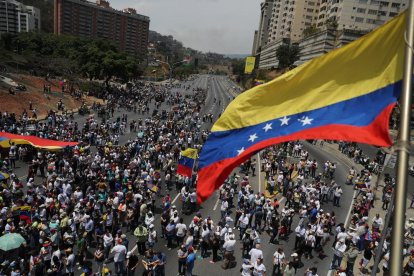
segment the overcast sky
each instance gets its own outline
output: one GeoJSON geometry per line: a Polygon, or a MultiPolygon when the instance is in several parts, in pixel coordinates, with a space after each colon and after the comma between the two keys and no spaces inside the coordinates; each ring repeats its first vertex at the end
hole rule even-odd
{"type": "Polygon", "coordinates": [[[253,40],[254,30],[258,28],[261,0],[110,0],[112,7],[118,9],[122,9],[128,7],[132,7],[136,9],[138,13],[149,16],[151,21],[150,28],[164,35],[173,35],[175,39],[183,42],[186,47],[190,47],[197,50],[208,51],[225,54],[247,54],[251,53],[253,40]]]}

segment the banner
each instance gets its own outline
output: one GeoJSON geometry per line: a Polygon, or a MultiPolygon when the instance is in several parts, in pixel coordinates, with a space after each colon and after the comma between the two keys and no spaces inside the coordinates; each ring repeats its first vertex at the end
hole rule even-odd
{"type": "Polygon", "coordinates": [[[246,57],[245,70],[244,74],[249,74],[253,72],[255,65],[255,59],[257,58],[253,57],[246,57]]]}

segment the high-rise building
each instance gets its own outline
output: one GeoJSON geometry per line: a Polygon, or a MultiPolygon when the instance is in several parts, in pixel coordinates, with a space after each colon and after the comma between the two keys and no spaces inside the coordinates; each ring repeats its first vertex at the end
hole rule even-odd
{"type": "Polygon", "coordinates": [[[135,10],[130,8],[120,11],[111,8],[109,2],[104,0],[98,0],[94,3],[84,0],[55,0],[54,13],[54,33],[57,35],[71,35],[92,38],[98,38],[110,40],[116,44],[120,50],[133,55],[144,56],[147,50],[150,18],[146,16],[138,14],[135,10]]]}
{"type": "Polygon", "coordinates": [[[261,12],[259,25],[259,29],[255,32],[254,43],[253,47],[254,49],[253,54],[255,55],[256,53],[261,51],[262,46],[264,46],[267,42],[269,34],[269,30],[270,30],[269,26],[272,14],[272,11],[275,0],[265,0],[261,5],[261,12]]]}
{"type": "MultiPolygon", "coordinates": [[[[267,30],[261,30],[262,24],[260,23],[259,32],[265,33],[267,38],[259,44],[258,41],[259,36],[255,36],[255,42],[252,47],[256,50],[256,56],[260,56],[259,64],[259,68],[274,68],[278,66],[275,50],[282,42],[297,43],[300,45],[303,56],[300,60],[303,62],[326,52],[337,47],[338,39],[332,37],[332,34],[342,37],[339,44],[343,45],[353,38],[357,38],[359,34],[368,32],[383,24],[400,13],[407,8],[409,0],[273,0],[272,10],[267,30]],[[335,30],[334,34],[331,30],[335,30]]],[[[262,3],[261,23],[263,15],[263,4],[270,0],[267,0],[262,3]]],[[[267,28],[265,24],[263,28],[267,28]]]]}
{"type": "Polygon", "coordinates": [[[296,41],[302,38],[302,34],[304,29],[311,26],[316,19],[319,8],[319,0],[309,0],[305,1],[295,0],[275,0],[269,28],[269,34],[267,43],[286,38],[290,39],[292,41],[296,41]]]}
{"type": "Polygon", "coordinates": [[[388,21],[400,13],[408,7],[409,0],[349,0],[345,1],[341,0],[320,0],[320,9],[316,23],[317,28],[322,28],[329,22],[335,22],[339,30],[346,29],[362,30],[365,31],[374,29],[388,21]]]}
{"type": "Polygon", "coordinates": [[[32,6],[27,6],[21,3],[14,0],[0,0],[0,33],[12,33],[27,32],[36,30],[40,30],[41,26],[40,19],[40,10],[32,6]]]}

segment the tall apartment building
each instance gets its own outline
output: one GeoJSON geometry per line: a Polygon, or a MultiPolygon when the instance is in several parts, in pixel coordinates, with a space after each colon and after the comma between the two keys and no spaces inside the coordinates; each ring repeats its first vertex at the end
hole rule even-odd
{"type": "Polygon", "coordinates": [[[27,32],[35,30],[40,30],[41,26],[40,19],[40,10],[32,6],[27,6],[21,3],[14,0],[0,0],[0,33],[12,33],[27,32]]]}
{"type": "Polygon", "coordinates": [[[320,0],[320,9],[316,23],[317,28],[323,28],[327,21],[336,21],[339,30],[345,29],[364,30],[372,30],[382,25],[397,15],[408,7],[409,0],[345,0],[320,0]]]}
{"type": "Polygon", "coordinates": [[[71,35],[92,38],[98,38],[110,40],[116,44],[120,50],[133,55],[142,56],[146,55],[148,40],[150,19],[146,16],[138,14],[135,10],[130,8],[120,11],[111,8],[109,2],[102,0],[98,0],[94,3],[84,0],[55,0],[54,4],[54,33],[57,35],[71,35]]]}
{"type": "Polygon", "coordinates": [[[256,47],[256,51],[260,49],[259,68],[270,68],[279,66],[276,57],[275,48],[283,44],[298,41],[302,38],[302,34],[304,29],[311,26],[317,17],[318,7],[319,0],[273,0],[272,3],[271,12],[267,28],[269,29],[262,31],[266,35],[265,39],[261,41],[261,47],[256,47]]]}
{"type": "Polygon", "coordinates": [[[273,11],[273,7],[275,0],[266,0],[260,5],[261,11],[259,25],[259,29],[255,32],[253,48],[253,55],[257,54],[256,53],[261,51],[262,46],[263,46],[267,43],[270,29],[270,22],[272,15],[273,11]]]}
{"type": "Polygon", "coordinates": [[[311,26],[317,17],[319,9],[319,0],[275,0],[274,6],[269,28],[269,34],[267,43],[273,42],[282,38],[287,38],[292,41],[296,41],[302,38],[302,33],[304,29],[311,26]]]}
{"type": "MultiPolygon", "coordinates": [[[[335,26],[338,34],[349,34],[353,31],[360,31],[363,33],[370,31],[383,24],[407,8],[409,0],[274,0],[271,17],[267,34],[267,41],[261,44],[261,52],[256,54],[261,57],[265,57],[265,61],[260,58],[259,64],[259,68],[273,68],[278,66],[274,50],[276,44],[280,44],[282,40],[291,43],[297,43],[301,45],[301,53],[307,56],[300,60],[303,62],[324,53],[329,50],[329,47],[336,48],[336,41],[332,44],[332,36],[328,34],[327,30],[328,26],[335,26]],[[310,27],[318,28],[320,37],[303,38],[303,31],[310,27]]],[[[350,35],[345,40],[341,40],[341,45],[354,36],[350,35]]]]}

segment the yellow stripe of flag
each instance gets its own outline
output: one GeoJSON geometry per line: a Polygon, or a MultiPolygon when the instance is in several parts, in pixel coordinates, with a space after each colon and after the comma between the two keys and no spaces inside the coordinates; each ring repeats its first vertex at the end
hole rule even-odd
{"type": "Polygon", "coordinates": [[[189,148],[188,148],[183,151],[181,151],[181,156],[183,156],[193,159],[197,159],[197,153],[198,153],[197,149],[189,148]]]}
{"type": "Polygon", "coordinates": [[[279,117],[287,116],[316,109],[364,95],[401,80],[403,75],[404,45],[404,36],[406,13],[403,13],[375,31],[348,45],[317,58],[284,74],[270,82],[253,88],[237,97],[227,108],[223,114],[213,126],[212,131],[223,131],[255,125],[279,117]]]}

